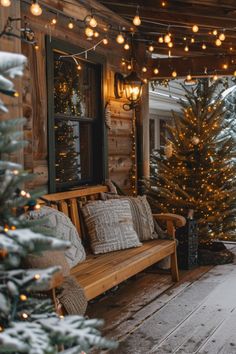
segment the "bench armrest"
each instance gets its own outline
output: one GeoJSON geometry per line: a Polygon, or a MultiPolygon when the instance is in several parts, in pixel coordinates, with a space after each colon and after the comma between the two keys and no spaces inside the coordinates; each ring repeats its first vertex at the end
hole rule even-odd
{"type": "Polygon", "coordinates": [[[166,222],[167,226],[167,233],[171,236],[175,237],[175,230],[177,227],[181,227],[185,225],[186,223],[186,219],[182,216],[176,214],[166,213],[164,214],[153,214],[153,217],[157,220],[162,220],[166,222]]]}

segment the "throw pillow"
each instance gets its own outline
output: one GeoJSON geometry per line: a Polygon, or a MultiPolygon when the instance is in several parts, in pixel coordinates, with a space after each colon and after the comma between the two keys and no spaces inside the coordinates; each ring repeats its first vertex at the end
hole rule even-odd
{"type": "Polygon", "coordinates": [[[114,200],[88,202],[81,210],[84,216],[86,227],[89,235],[91,247],[94,254],[105,253],[118,250],[141,246],[138,236],[134,229],[131,210],[129,202],[127,200],[118,199],[114,200]]]}
{"type": "Polygon", "coordinates": [[[137,233],[139,237],[140,241],[145,241],[159,238],[159,236],[162,236],[161,228],[156,228],[154,222],[151,209],[146,197],[146,195],[136,197],[120,196],[109,193],[102,193],[100,197],[104,200],[119,199],[127,200],[130,204],[133,220],[134,228],[137,233]]]}
{"type": "Polygon", "coordinates": [[[63,213],[55,209],[45,206],[43,206],[40,210],[36,211],[29,211],[24,217],[29,220],[33,220],[45,218],[44,227],[47,227],[52,230],[52,234],[59,239],[66,240],[71,242],[71,247],[65,251],[65,255],[68,262],[71,268],[75,266],[79,263],[85,260],[86,256],[84,248],[82,244],[78,233],[75,227],[71,221],[69,217],[68,217],[63,213]]]}

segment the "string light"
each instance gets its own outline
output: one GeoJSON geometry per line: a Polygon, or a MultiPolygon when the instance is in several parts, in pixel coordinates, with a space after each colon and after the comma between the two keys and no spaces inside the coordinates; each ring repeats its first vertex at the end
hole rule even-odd
{"type": "Polygon", "coordinates": [[[123,44],[125,40],[123,35],[120,33],[119,33],[116,38],[116,42],[120,44],[123,44]]]}
{"type": "Polygon", "coordinates": [[[162,7],[166,7],[167,6],[167,2],[166,1],[162,1],[161,4],[162,7]]]}
{"type": "Polygon", "coordinates": [[[184,49],[185,52],[188,52],[189,51],[189,47],[186,45],[184,49]]]}
{"type": "Polygon", "coordinates": [[[233,76],[235,76],[236,78],[236,71],[234,71],[233,76]]]}
{"type": "Polygon", "coordinates": [[[130,48],[129,44],[127,43],[124,44],[124,49],[127,50],[131,49],[130,48]]]}
{"type": "Polygon", "coordinates": [[[151,44],[150,46],[149,44],[148,50],[151,52],[155,51],[154,50],[154,46],[151,44]]]}
{"type": "Polygon", "coordinates": [[[226,38],[225,34],[223,33],[222,32],[219,36],[219,39],[222,41],[224,41],[226,38]]]}
{"type": "Polygon", "coordinates": [[[219,80],[218,79],[218,75],[216,74],[214,74],[213,79],[215,81],[219,80]]]}
{"type": "Polygon", "coordinates": [[[164,42],[168,44],[170,41],[171,43],[171,38],[170,34],[166,34],[164,37],[164,42]]]}
{"type": "Polygon", "coordinates": [[[175,78],[177,77],[177,72],[174,70],[172,73],[172,77],[175,78]]]}
{"type": "Polygon", "coordinates": [[[136,14],[134,18],[133,19],[133,24],[136,26],[140,26],[141,24],[141,20],[139,14],[139,9],[138,11],[139,7],[137,6],[136,14]]]}
{"type": "Polygon", "coordinates": [[[41,208],[40,204],[37,203],[34,208],[37,210],[39,210],[41,208]]]}
{"type": "Polygon", "coordinates": [[[186,78],[188,80],[186,81],[191,81],[192,79],[192,78],[191,74],[188,74],[186,78]]]}
{"type": "Polygon", "coordinates": [[[68,27],[69,29],[73,29],[74,27],[74,25],[71,19],[70,20],[68,24],[68,27]]]}
{"type": "Polygon", "coordinates": [[[27,300],[27,296],[25,294],[21,294],[20,297],[21,302],[22,301],[26,301],[27,300]]]}
{"type": "Polygon", "coordinates": [[[142,72],[146,73],[147,72],[147,68],[145,67],[146,66],[142,67],[142,72]]]}
{"type": "Polygon", "coordinates": [[[218,33],[218,32],[215,28],[212,33],[214,33],[212,34],[216,36],[218,33]]]}
{"type": "Polygon", "coordinates": [[[228,64],[226,63],[225,62],[222,66],[223,69],[226,70],[228,69],[228,64]]]}
{"type": "Polygon", "coordinates": [[[89,24],[92,28],[96,28],[98,24],[97,23],[96,18],[95,20],[94,16],[91,16],[91,18],[89,22],[89,24]]]}
{"type": "Polygon", "coordinates": [[[94,37],[97,38],[99,37],[99,32],[97,31],[94,32],[94,37]]]}
{"type": "Polygon", "coordinates": [[[107,45],[109,41],[107,41],[109,40],[105,37],[102,41],[104,45],[107,45]]]}
{"type": "Polygon", "coordinates": [[[11,0],[1,0],[0,4],[4,7],[9,7],[11,4],[11,0]]]}
{"type": "Polygon", "coordinates": [[[55,16],[53,19],[52,17],[51,23],[52,25],[56,25],[57,23],[57,18],[55,16]]]}
{"type": "Polygon", "coordinates": [[[93,29],[89,27],[86,27],[85,30],[85,35],[89,38],[93,37],[94,33],[93,29]]]}
{"type": "Polygon", "coordinates": [[[38,0],[34,0],[31,6],[30,5],[30,10],[33,15],[36,16],[40,16],[42,13],[42,9],[38,2],[38,0]]]}
{"type": "Polygon", "coordinates": [[[160,43],[163,43],[164,41],[164,39],[161,35],[158,39],[159,44],[160,43]]]}
{"type": "Polygon", "coordinates": [[[204,42],[202,45],[202,49],[205,50],[206,48],[206,44],[204,42]]]}
{"type": "Polygon", "coordinates": [[[192,36],[191,41],[191,43],[195,43],[195,40],[192,36]]]}
{"type": "Polygon", "coordinates": [[[193,25],[192,30],[195,34],[196,33],[199,31],[199,27],[197,25],[193,25]]]}
{"type": "Polygon", "coordinates": [[[218,40],[217,38],[215,42],[216,46],[221,46],[222,44],[221,40],[218,38],[218,40]]]}
{"type": "Polygon", "coordinates": [[[27,319],[29,317],[27,313],[26,314],[25,312],[21,314],[21,316],[23,319],[27,319]]]}
{"type": "Polygon", "coordinates": [[[130,70],[132,69],[132,65],[130,64],[128,64],[127,69],[130,70]]]}
{"type": "Polygon", "coordinates": [[[40,274],[35,274],[34,278],[35,280],[39,280],[41,278],[40,274]]]}
{"type": "Polygon", "coordinates": [[[157,75],[159,73],[159,69],[158,68],[154,68],[153,72],[155,72],[153,73],[157,75]]]}
{"type": "Polygon", "coordinates": [[[81,64],[77,65],[77,70],[81,71],[82,70],[82,66],[80,65],[81,64]]]}
{"type": "Polygon", "coordinates": [[[173,46],[173,42],[169,42],[168,45],[169,48],[172,48],[173,46]]]}

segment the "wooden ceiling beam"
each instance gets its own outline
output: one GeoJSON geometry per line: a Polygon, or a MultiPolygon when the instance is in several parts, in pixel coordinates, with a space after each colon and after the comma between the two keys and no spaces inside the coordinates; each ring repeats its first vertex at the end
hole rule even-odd
{"type": "Polygon", "coordinates": [[[145,72],[145,77],[150,80],[158,79],[163,78],[171,78],[171,74],[174,69],[177,73],[179,77],[186,77],[190,72],[193,77],[199,77],[204,75],[208,76],[216,73],[219,75],[232,75],[236,69],[236,55],[221,56],[209,55],[207,56],[196,57],[188,58],[175,58],[175,57],[159,59],[152,59],[150,57],[147,63],[148,70],[146,74],[145,72]],[[158,75],[154,75],[154,69],[156,68],[160,69],[158,75]],[[222,66],[227,63],[227,67],[225,70],[222,66]]]}

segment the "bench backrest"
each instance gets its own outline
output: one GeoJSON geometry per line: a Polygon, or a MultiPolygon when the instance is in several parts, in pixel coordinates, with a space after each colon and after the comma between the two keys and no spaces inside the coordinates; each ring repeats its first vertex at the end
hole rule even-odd
{"type": "Polygon", "coordinates": [[[80,218],[79,208],[89,200],[96,200],[100,199],[100,193],[104,192],[108,192],[108,186],[98,185],[96,186],[82,187],[82,188],[70,191],[44,195],[43,198],[47,200],[50,206],[62,212],[66,215],[69,216],[76,228],[80,236],[80,237],[84,237],[82,224],[80,218]]]}

